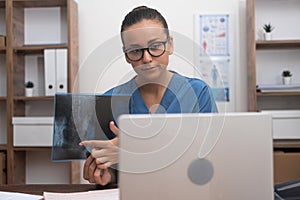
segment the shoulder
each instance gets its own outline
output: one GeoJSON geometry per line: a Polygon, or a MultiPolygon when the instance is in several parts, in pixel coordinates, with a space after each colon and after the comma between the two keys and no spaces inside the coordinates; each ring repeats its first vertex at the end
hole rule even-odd
{"type": "Polygon", "coordinates": [[[134,79],[132,79],[122,84],[112,88],[104,93],[104,95],[125,95],[132,94],[136,89],[136,85],[134,79]]]}
{"type": "Polygon", "coordinates": [[[182,79],[182,78],[188,83],[189,83],[194,90],[205,90],[209,89],[209,87],[207,83],[202,80],[197,78],[193,78],[181,75],[177,73],[174,73],[175,77],[178,78],[182,79]]]}

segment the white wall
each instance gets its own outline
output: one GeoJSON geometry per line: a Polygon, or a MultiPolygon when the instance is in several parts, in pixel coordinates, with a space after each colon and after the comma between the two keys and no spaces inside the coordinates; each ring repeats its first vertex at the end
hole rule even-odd
{"type": "MultiPolygon", "coordinates": [[[[229,111],[247,111],[246,63],[245,58],[246,51],[245,44],[245,0],[213,0],[209,1],[203,0],[192,0],[187,2],[178,0],[173,0],[171,4],[169,1],[153,0],[142,0],[121,1],[113,0],[109,1],[87,0],[76,0],[78,4],[79,14],[79,56],[80,68],[79,72],[80,86],[80,92],[103,92],[109,88],[127,80],[133,75],[130,65],[125,62],[124,57],[121,51],[121,45],[119,37],[120,27],[124,16],[135,7],[140,5],[144,5],[155,8],[165,17],[171,30],[179,33],[192,40],[194,36],[194,20],[193,18],[195,14],[230,14],[229,34],[232,64],[232,90],[235,94],[232,96],[229,111]],[[114,51],[108,50],[115,46],[114,51]],[[107,52],[103,50],[108,48],[107,52]]],[[[190,70],[182,71],[182,73],[190,75],[190,70]]],[[[176,48],[176,39],[175,41],[175,50],[176,48]]]]}
{"type": "MultiPolygon", "coordinates": [[[[188,1],[176,0],[171,1],[153,0],[136,0],[126,1],[112,0],[108,1],[90,0],[75,0],[78,4],[79,14],[79,55],[80,69],[79,73],[80,85],[80,92],[103,92],[109,88],[132,77],[132,71],[130,66],[125,62],[124,57],[121,51],[121,46],[119,37],[120,27],[124,16],[135,7],[140,5],[144,5],[155,8],[165,17],[168,23],[170,30],[177,32],[193,40],[194,34],[194,14],[230,14],[230,50],[232,54],[231,58],[233,63],[231,71],[234,76],[232,78],[234,95],[229,109],[233,111],[247,111],[247,86],[246,63],[246,48],[245,11],[246,5],[245,0],[192,0],[188,1]],[[110,51],[112,46],[116,48],[114,52],[110,51]],[[106,53],[103,49],[108,49],[106,53]]],[[[176,48],[176,39],[175,41],[175,50],[176,48]]]]}
{"type": "MultiPolygon", "coordinates": [[[[262,29],[263,25],[267,23],[271,23],[275,28],[272,32],[272,39],[274,40],[299,39],[300,33],[300,26],[293,26],[292,24],[296,22],[297,19],[300,19],[300,1],[294,0],[287,1],[272,1],[272,4],[268,1],[257,1],[255,5],[256,10],[256,14],[255,18],[256,22],[256,36],[258,40],[263,39],[262,34],[262,29]],[[280,15],[275,14],[280,12],[280,15]]],[[[287,69],[291,71],[293,75],[292,79],[292,83],[296,84],[300,82],[300,67],[299,69],[300,62],[299,58],[300,50],[292,49],[294,50],[288,49],[284,50],[258,50],[256,56],[257,60],[256,64],[257,76],[257,84],[282,84],[282,80],[281,74],[283,70],[287,69]]]]}

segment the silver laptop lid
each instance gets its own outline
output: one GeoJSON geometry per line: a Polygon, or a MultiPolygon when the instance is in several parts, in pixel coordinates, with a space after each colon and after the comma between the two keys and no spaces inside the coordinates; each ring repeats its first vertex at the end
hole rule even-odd
{"type": "Polygon", "coordinates": [[[152,200],[162,199],[167,200],[197,199],[216,200],[234,200],[273,199],[273,157],[271,116],[259,113],[228,113],[226,114],[175,114],[153,115],[124,115],[119,118],[120,135],[119,176],[120,196],[122,200],[131,200],[135,199],[152,200]]]}

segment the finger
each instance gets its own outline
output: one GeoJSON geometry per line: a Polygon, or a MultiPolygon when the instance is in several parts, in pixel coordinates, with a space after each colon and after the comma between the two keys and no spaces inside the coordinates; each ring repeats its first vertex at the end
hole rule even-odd
{"type": "Polygon", "coordinates": [[[109,161],[109,158],[107,157],[103,157],[95,159],[95,161],[97,165],[97,166],[105,163],[109,161]]]}
{"type": "Polygon", "coordinates": [[[111,175],[108,170],[109,169],[99,169],[101,175],[100,176],[99,184],[104,185],[108,184],[111,180],[111,175]]]}
{"type": "Polygon", "coordinates": [[[117,155],[119,151],[118,147],[113,147],[115,148],[101,149],[93,149],[91,152],[93,157],[96,158],[111,156],[113,156],[117,155]]]}
{"type": "Polygon", "coordinates": [[[84,164],[83,171],[83,176],[85,180],[88,180],[89,178],[89,167],[94,160],[95,159],[91,156],[89,156],[85,162],[84,164]]]}
{"type": "Polygon", "coordinates": [[[89,178],[89,182],[91,183],[95,183],[94,174],[97,168],[97,166],[95,160],[93,160],[93,161],[90,165],[88,170],[89,178]]]}
{"type": "Polygon", "coordinates": [[[103,164],[97,165],[97,168],[103,170],[104,169],[108,169],[111,165],[104,163],[106,164],[103,164]]]}
{"type": "Polygon", "coordinates": [[[110,141],[113,145],[118,146],[118,137],[116,137],[111,140],[110,141]]]}
{"type": "Polygon", "coordinates": [[[119,133],[119,129],[116,127],[114,122],[112,120],[109,125],[110,126],[110,130],[117,136],[119,133]]]}
{"type": "Polygon", "coordinates": [[[102,174],[101,169],[97,168],[94,173],[94,179],[96,184],[98,184],[102,185],[102,181],[101,178],[102,180],[101,174],[101,172],[102,174]]]}
{"type": "Polygon", "coordinates": [[[108,170],[106,169],[97,169],[94,174],[95,183],[102,185],[104,185],[108,184],[111,180],[111,176],[108,170]]]}
{"type": "Polygon", "coordinates": [[[102,185],[105,185],[111,182],[111,175],[109,171],[107,170],[109,169],[105,169],[100,171],[102,172],[101,177],[102,185]]]}
{"type": "Polygon", "coordinates": [[[97,149],[93,148],[91,152],[91,153],[94,158],[99,158],[108,156],[108,152],[110,152],[110,150],[108,149],[97,149]]]}
{"type": "Polygon", "coordinates": [[[79,143],[82,146],[91,146],[99,148],[104,148],[110,145],[110,141],[106,140],[90,140],[86,141],[83,141],[79,143]]]}
{"type": "Polygon", "coordinates": [[[111,161],[107,162],[97,165],[97,168],[102,169],[107,169],[113,165],[113,162],[109,162],[111,161]]]}

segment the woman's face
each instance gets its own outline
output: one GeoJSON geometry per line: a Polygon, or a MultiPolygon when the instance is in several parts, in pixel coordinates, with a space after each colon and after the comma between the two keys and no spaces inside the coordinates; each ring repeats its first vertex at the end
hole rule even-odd
{"type": "Polygon", "coordinates": [[[124,47],[124,51],[127,52],[126,61],[131,64],[133,68],[138,75],[145,80],[155,80],[161,76],[167,69],[167,67],[169,60],[169,55],[171,55],[173,51],[173,42],[172,38],[168,38],[162,24],[156,20],[144,20],[128,27],[122,34],[123,41],[124,47]],[[135,55],[135,54],[137,54],[137,57],[131,57],[135,55]],[[138,56],[138,55],[144,54],[142,56],[138,56]],[[141,57],[140,61],[138,59],[141,57]],[[129,59],[132,58],[136,59],[129,59]]]}

